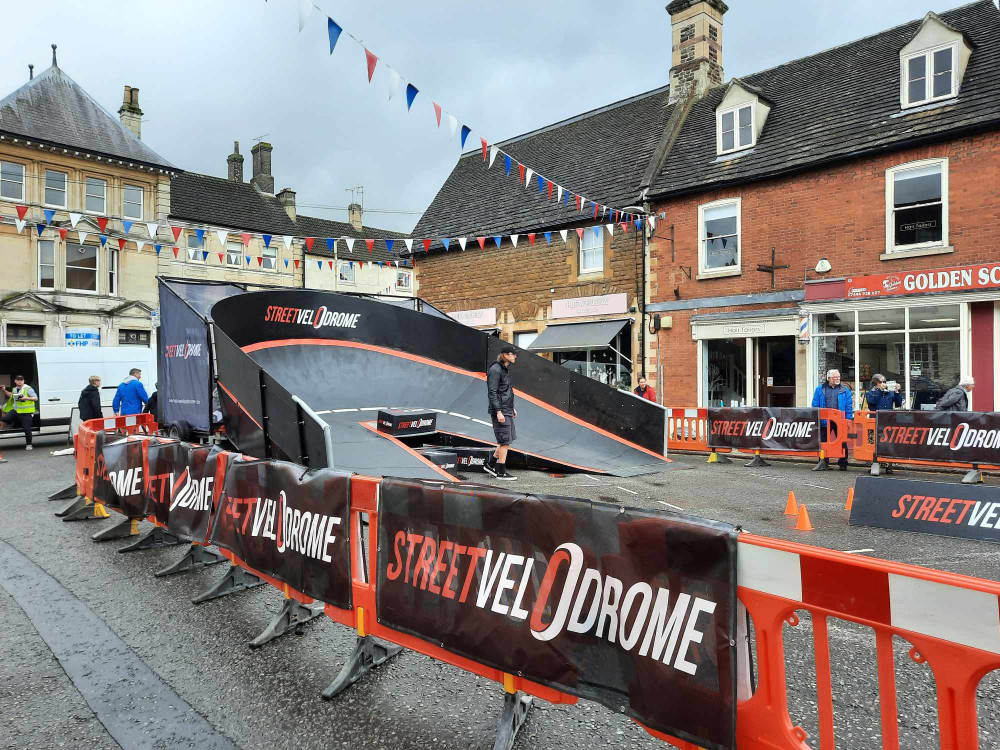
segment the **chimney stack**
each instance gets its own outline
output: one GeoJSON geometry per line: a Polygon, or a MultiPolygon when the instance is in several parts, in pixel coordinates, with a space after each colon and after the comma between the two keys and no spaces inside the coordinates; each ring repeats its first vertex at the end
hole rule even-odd
{"type": "Polygon", "coordinates": [[[242,183],[244,179],[243,167],[244,157],[240,154],[238,141],[234,141],[234,152],[227,157],[228,169],[228,180],[242,183]]]}
{"type": "Polygon", "coordinates": [[[279,192],[276,197],[292,221],[296,221],[296,193],[290,188],[286,187],[279,192]]]}
{"type": "Polygon", "coordinates": [[[669,101],[674,102],[692,96],[703,96],[711,87],[723,84],[722,49],[722,32],[723,16],[729,8],[722,0],[674,0],[665,8],[671,17],[672,53],[670,80],[669,101]]]}
{"type": "Polygon", "coordinates": [[[250,182],[262,193],[274,194],[274,179],[271,173],[271,156],[273,148],[271,144],[262,141],[252,146],[252,165],[253,175],[250,182]]]}
{"type": "Polygon", "coordinates": [[[30,64],[28,65],[29,69],[29,81],[34,79],[33,78],[33,71],[34,65],[30,64]]]}
{"type": "Polygon", "coordinates": [[[360,232],[363,226],[362,219],[363,213],[362,206],[355,202],[348,205],[348,219],[349,223],[355,230],[360,232]]]}
{"type": "Polygon", "coordinates": [[[118,112],[122,124],[138,138],[141,139],[141,121],[143,113],[139,106],[139,89],[126,85],[124,88],[123,103],[118,112]]]}

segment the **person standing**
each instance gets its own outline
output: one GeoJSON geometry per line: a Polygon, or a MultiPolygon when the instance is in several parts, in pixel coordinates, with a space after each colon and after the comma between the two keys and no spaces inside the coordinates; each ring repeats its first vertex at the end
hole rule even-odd
{"type": "Polygon", "coordinates": [[[115,416],[136,415],[141,413],[144,405],[148,402],[148,396],[141,382],[141,369],[133,368],[118,387],[112,405],[115,416]]]}
{"type": "Polygon", "coordinates": [[[645,377],[641,376],[638,381],[638,385],[634,390],[635,395],[655,403],[657,398],[655,389],[651,386],[647,385],[647,381],[645,377]]]}
{"type": "Polygon", "coordinates": [[[970,375],[960,378],[958,385],[948,390],[936,403],[935,409],[942,411],[968,411],[969,407],[968,394],[974,389],[974,380],[970,375]]]}
{"type": "Polygon", "coordinates": [[[89,377],[89,383],[82,391],[79,398],[78,405],[81,421],[86,421],[103,417],[100,395],[101,378],[95,375],[89,377]]]}
{"type": "Polygon", "coordinates": [[[903,403],[903,396],[897,383],[894,389],[890,392],[885,375],[875,374],[871,381],[872,387],[865,395],[866,403],[870,411],[891,410],[901,407],[903,403]]]}
{"type": "MultiPolygon", "coordinates": [[[[816,388],[812,402],[812,408],[821,408],[836,409],[844,412],[846,419],[853,420],[853,398],[850,388],[841,382],[841,376],[839,370],[830,368],[827,372],[827,380],[816,388]]],[[[846,471],[848,465],[847,452],[847,445],[846,441],[842,443],[843,454],[838,459],[839,470],[846,471]]],[[[827,440],[828,426],[826,420],[821,420],[821,441],[827,440]]],[[[813,470],[829,470],[829,457],[824,457],[821,464],[816,465],[813,470]]]]}
{"type": "Polygon", "coordinates": [[[26,450],[33,450],[32,437],[33,417],[36,411],[37,394],[31,386],[25,384],[25,379],[23,375],[16,375],[14,379],[14,389],[9,391],[5,386],[0,385],[0,396],[5,396],[6,400],[2,410],[2,424],[10,426],[18,425],[24,433],[26,444],[26,450]]]}
{"type": "Polygon", "coordinates": [[[498,479],[509,481],[517,478],[506,471],[506,461],[510,443],[516,439],[515,422],[517,411],[514,405],[514,392],[508,368],[516,361],[517,354],[514,346],[508,345],[503,346],[495,362],[491,364],[487,371],[488,407],[497,444],[494,454],[488,458],[484,466],[485,471],[498,479]]]}
{"type": "Polygon", "coordinates": [[[155,422],[160,423],[160,416],[158,402],[158,392],[159,384],[158,382],[154,384],[155,390],[150,395],[148,401],[143,409],[143,413],[151,414],[155,422]]]}

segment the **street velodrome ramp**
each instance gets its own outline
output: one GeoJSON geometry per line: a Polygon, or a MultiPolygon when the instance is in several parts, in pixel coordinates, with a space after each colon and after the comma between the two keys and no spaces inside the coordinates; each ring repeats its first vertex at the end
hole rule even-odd
{"type": "MultiPolygon", "coordinates": [[[[316,437],[309,439],[310,424],[295,423],[296,396],[330,426],[334,468],[366,474],[441,479],[444,472],[402,443],[374,431],[379,408],[411,408],[437,411],[437,430],[489,445],[495,443],[487,409],[485,371],[505,342],[452,320],[364,297],[306,290],[270,290],[230,296],[214,304],[211,314],[215,329],[216,373],[230,437],[241,450],[256,456],[266,452],[315,465],[323,461],[316,437]]],[[[557,464],[589,472],[628,476],[662,471],[671,465],[664,455],[665,411],[660,407],[571,372],[535,354],[521,350],[512,371],[518,412],[517,439],[511,449],[557,464]]]]}

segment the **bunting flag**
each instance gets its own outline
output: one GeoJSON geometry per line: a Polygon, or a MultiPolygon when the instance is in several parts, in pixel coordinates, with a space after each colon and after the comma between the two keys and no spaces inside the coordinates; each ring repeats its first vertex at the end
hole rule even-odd
{"type": "Polygon", "coordinates": [[[300,33],[304,27],[313,8],[313,4],[311,0],[298,0],[298,29],[300,33]]]}
{"type": "Polygon", "coordinates": [[[203,250],[202,253],[202,261],[205,262],[207,261],[207,256],[208,258],[209,253],[207,250],[203,250]]]}
{"type": "Polygon", "coordinates": [[[462,251],[466,250],[467,238],[465,237],[459,237],[458,240],[459,243],[462,251]]]}
{"type": "Polygon", "coordinates": [[[481,250],[485,250],[485,243],[486,237],[484,236],[477,236],[477,241],[481,249],[481,250]]]}
{"type": "Polygon", "coordinates": [[[536,233],[528,233],[529,245],[534,245],[535,241],[536,233]]]}
{"type": "Polygon", "coordinates": [[[650,215],[647,220],[650,228],[655,230],[655,224],[656,220],[654,216],[650,215]]]}
{"type": "Polygon", "coordinates": [[[439,129],[441,125],[442,107],[436,102],[432,102],[433,107],[434,109],[437,126],[439,129]]]}
{"type": "MultiPolygon", "coordinates": [[[[328,17],[328,30],[330,54],[332,54],[342,31],[342,29],[333,19],[328,17]]],[[[301,20],[300,22],[300,32],[301,30],[301,20]]]]}
{"type": "MultiPolygon", "coordinates": [[[[147,243],[147,241],[143,240],[136,240],[137,249],[138,250],[136,251],[141,253],[144,247],[147,243]]],[[[220,261],[221,263],[221,259],[220,257],[220,261]]]]}
{"type": "Polygon", "coordinates": [[[315,239],[314,237],[306,237],[304,240],[307,250],[311,252],[315,239]]]}
{"type": "Polygon", "coordinates": [[[98,217],[96,221],[102,234],[106,232],[106,228],[108,224],[108,217],[98,217]]]}
{"type": "Polygon", "coordinates": [[[218,253],[219,261],[221,265],[224,261],[224,254],[222,253],[218,253]]]}
{"type": "Polygon", "coordinates": [[[146,224],[147,229],[150,239],[155,239],[158,231],[158,223],[154,222],[150,222],[146,224]]]}
{"type": "Polygon", "coordinates": [[[221,247],[226,247],[228,239],[229,232],[226,230],[215,230],[218,239],[221,247]]]}
{"type": "MultiPolygon", "coordinates": [[[[317,260],[317,266],[318,270],[321,270],[322,268],[323,261],[321,260],[317,260]]],[[[249,255],[247,258],[247,262],[249,265],[250,260],[249,255]]],[[[331,271],[332,269],[332,260],[331,262],[331,271]]]]}
{"type": "Polygon", "coordinates": [[[336,240],[333,238],[326,238],[325,241],[329,252],[333,253],[336,240]]]}
{"type": "Polygon", "coordinates": [[[285,268],[287,269],[289,264],[289,259],[285,258],[284,261],[285,268]]]}
{"type": "Polygon", "coordinates": [[[252,236],[250,233],[241,233],[241,237],[244,247],[248,247],[252,236]]]}
{"type": "Polygon", "coordinates": [[[107,240],[108,239],[106,235],[102,234],[101,234],[99,238],[100,239],[100,243],[102,247],[106,246],[107,240]]]}
{"type": "Polygon", "coordinates": [[[597,226],[592,227],[595,239],[600,239],[601,231],[601,227],[597,226]]]}
{"type": "Polygon", "coordinates": [[[502,239],[501,236],[494,236],[493,239],[497,248],[499,249],[500,248],[502,239]]]}
{"type": "Polygon", "coordinates": [[[515,247],[516,248],[519,236],[518,234],[511,234],[510,237],[513,247],[515,247]]]}
{"type": "Polygon", "coordinates": [[[458,125],[458,120],[453,115],[449,113],[448,115],[449,127],[449,138],[454,138],[458,125]]]}
{"type": "Polygon", "coordinates": [[[387,251],[391,254],[394,241],[395,240],[387,238],[386,237],[385,242],[387,249],[387,251]]]}
{"type": "Polygon", "coordinates": [[[125,249],[127,242],[128,241],[124,238],[118,238],[117,243],[118,241],[119,250],[121,251],[125,249]]]}
{"type": "Polygon", "coordinates": [[[79,240],[79,244],[84,244],[88,235],[88,232],[82,230],[78,230],[79,240]]]}
{"type": "MultiPolygon", "coordinates": [[[[16,205],[15,208],[19,219],[23,221],[25,218],[28,209],[28,205],[16,205]]],[[[81,215],[76,214],[78,221],[80,216],[81,215]]],[[[75,223],[74,226],[75,229],[75,223]]]]}
{"type": "Polygon", "coordinates": [[[369,253],[373,252],[374,243],[374,239],[365,239],[364,241],[368,248],[369,253]]]}
{"type": "Polygon", "coordinates": [[[175,245],[173,248],[172,246],[172,251],[175,258],[175,260],[178,256],[178,249],[175,245]]]}
{"type": "Polygon", "coordinates": [[[402,80],[400,74],[390,67],[389,72],[390,76],[389,83],[389,100],[392,100],[401,85],[402,80]]]}
{"type": "Polygon", "coordinates": [[[408,238],[404,239],[404,241],[405,246],[406,245],[408,252],[412,252],[413,240],[412,238],[408,238]]]}
{"type": "Polygon", "coordinates": [[[65,242],[68,233],[68,229],[66,228],[59,228],[58,231],[61,240],[65,242]]]}
{"type": "Polygon", "coordinates": [[[41,223],[37,223],[36,226],[36,230],[39,237],[42,236],[43,233],[46,227],[46,225],[41,223]]]}
{"type": "Polygon", "coordinates": [[[423,244],[425,252],[425,253],[429,251],[430,243],[431,245],[431,240],[429,239],[423,239],[423,244]]]}
{"type": "Polygon", "coordinates": [[[353,252],[353,248],[355,240],[349,237],[342,238],[347,245],[349,252],[353,252]]]}
{"type": "Polygon", "coordinates": [[[526,168],[524,164],[518,162],[520,184],[524,185],[525,181],[525,172],[526,168]]]}
{"type": "Polygon", "coordinates": [[[122,219],[123,230],[125,234],[129,234],[134,222],[127,220],[122,219]]]}
{"type": "Polygon", "coordinates": [[[271,238],[272,240],[272,235],[264,234],[262,237],[265,247],[269,249],[271,238]]]}
{"type": "Polygon", "coordinates": [[[44,217],[46,226],[50,225],[54,217],[55,211],[51,209],[44,209],[43,212],[44,217]]]}
{"type": "Polygon", "coordinates": [[[444,247],[446,251],[449,250],[450,244],[450,239],[448,238],[443,238],[442,237],[441,242],[444,247]]]}
{"type": "Polygon", "coordinates": [[[483,161],[486,162],[487,160],[487,156],[488,144],[486,140],[480,137],[483,157],[483,161]]]}
{"type": "Polygon", "coordinates": [[[568,230],[564,229],[561,229],[560,232],[561,237],[564,243],[568,242],[567,241],[568,234],[568,230]]]}
{"type": "Polygon", "coordinates": [[[300,260],[301,259],[293,259],[294,267],[297,270],[299,268],[300,260]]]}
{"type": "Polygon", "coordinates": [[[263,259],[263,257],[261,256],[257,256],[258,266],[261,267],[262,267],[263,259]]]}
{"type": "Polygon", "coordinates": [[[614,234],[614,224],[610,223],[606,225],[609,235],[613,236],[614,234]]]}
{"type": "Polygon", "coordinates": [[[69,217],[71,225],[71,228],[75,229],[77,224],[82,217],[82,214],[73,212],[69,212],[69,217]]]}
{"type": "Polygon", "coordinates": [[[406,91],[407,109],[409,111],[418,92],[418,90],[412,83],[408,83],[406,87],[406,91]]]}
{"type": "Polygon", "coordinates": [[[525,176],[524,187],[526,188],[530,185],[531,179],[533,175],[533,170],[529,168],[525,168],[525,176]]]}
{"type": "Polygon", "coordinates": [[[505,163],[506,175],[508,176],[510,175],[512,162],[511,157],[505,153],[505,163]]]}
{"type": "Polygon", "coordinates": [[[294,236],[284,235],[282,239],[285,246],[286,250],[290,250],[292,245],[293,237],[294,236]]]}
{"type": "Polygon", "coordinates": [[[492,168],[494,162],[499,151],[498,147],[494,146],[490,147],[489,163],[488,168],[492,168]]]}
{"type": "Polygon", "coordinates": [[[364,50],[366,58],[367,72],[368,82],[371,83],[377,62],[378,58],[366,48],[364,50]]]}
{"type": "Polygon", "coordinates": [[[159,256],[162,248],[162,245],[158,244],[154,244],[154,249],[157,256],[159,256]]]}
{"type": "Polygon", "coordinates": [[[562,202],[563,198],[563,187],[559,185],[557,185],[557,202],[562,202]]]}
{"type": "Polygon", "coordinates": [[[582,228],[576,228],[576,232],[580,241],[582,241],[584,229],[582,228]]]}
{"type": "Polygon", "coordinates": [[[195,230],[196,235],[199,242],[199,244],[203,244],[206,231],[203,227],[195,230]]]}
{"type": "Polygon", "coordinates": [[[170,228],[174,238],[175,242],[179,241],[179,237],[182,231],[183,227],[171,225],[170,228]]]}
{"type": "Polygon", "coordinates": [[[551,244],[551,234],[550,230],[543,233],[543,234],[546,240],[547,244],[551,244]]]}
{"type": "Polygon", "coordinates": [[[468,136],[471,131],[469,127],[463,124],[461,127],[461,148],[465,149],[465,144],[468,136]]]}

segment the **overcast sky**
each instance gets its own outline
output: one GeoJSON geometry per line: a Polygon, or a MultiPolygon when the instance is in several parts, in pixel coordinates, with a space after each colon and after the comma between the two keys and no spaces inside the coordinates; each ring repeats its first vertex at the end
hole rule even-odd
{"type": "MultiPolygon", "coordinates": [[[[186,170],[226,176],[226,157],[237,139],[245,156],[245,178],[251,178],[250,146],[257,135],[272,143],[276,186],[296,189],[300,213],[345,221],[347,204],[345,188],[364,185],[365,224],[408,232],[431,200],[459,157],[458,137],[450,141],[447,123],[436,129],[431,97],[492,143],[662,85],[668,82],[670,38],[666,1],[526,0],[483,1],[319,0],[307,27],[299,34],[297,0],[172,0],[158,3],[99,0],[44,0],[29,12],[16,13],[16,29],[5,34],[0,75],[0,97],[26,82],[28,62],[39,72],[51,64],[50,43],[57,43],[60,67],[111,112],[118,112],[124,84],[140,87],[144,140],[165,159],[186,170]],[[326,14],[357,37],[422,91],[408,114],[403,95],[388,101],[389,75],[380,65],[371,84],[367,83],[363,50],[343,35],[333,55],[328,54],[326,14]]],[[[912,0],[732,0],[724,21],[723,60],[726,79],[759,71],[961,3],[928,5],[912,0]]]]}

